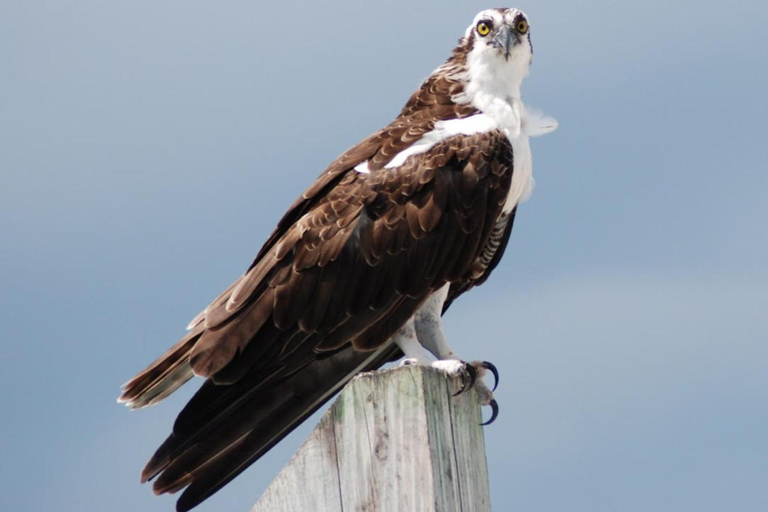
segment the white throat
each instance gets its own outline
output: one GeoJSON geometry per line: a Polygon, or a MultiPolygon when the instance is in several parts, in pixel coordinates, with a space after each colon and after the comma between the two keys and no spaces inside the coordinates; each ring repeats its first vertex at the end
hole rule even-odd
{"type": "Polygon", "coordinates": [[[482,112],[495,120],[500,128],[509,131],[508,136],[516,136],[520,134],[521,130],[523,108],[520,89],[523,80],[528,74],[528,64],[515,59],[504,61],[498,53],[489,51],[487,47],[475,47],[467,54],[467,83],[464,93],[464,100],[470,103],[482,112]]]}

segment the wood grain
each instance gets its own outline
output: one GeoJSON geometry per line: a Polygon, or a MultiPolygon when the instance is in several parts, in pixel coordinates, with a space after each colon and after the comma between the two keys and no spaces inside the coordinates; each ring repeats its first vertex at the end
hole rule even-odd
{"type": "Polygon", "coordinates": [[[400,368],[363,374],[353,379],[343,391],[304,444],[278,476],[253,508],[252,512],[282,512],[305,511],[333,512],[352,511],[484,512],[490,510],[488,479],[480,410],[474,391],[453,398],[455,382],[439,370],[422,366],[408,366],[400,368]]]}

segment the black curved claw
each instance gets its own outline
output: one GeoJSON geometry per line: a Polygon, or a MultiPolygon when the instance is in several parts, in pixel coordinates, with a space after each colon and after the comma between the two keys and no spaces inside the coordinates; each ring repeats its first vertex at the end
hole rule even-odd
{"type": "Polygon", "coordinates": [[[476,382],[477,376],[477,372],[475,368],[470,364],[465,363],[463,371],[461,373],[462,383],[461,388],[452,396],[457,396],[461,394],[467,390],[472,388],[476,382]],[[467,373],[469,376],[469,384],[467,384],[467,373]]]}
{"type": "Polygon", "coordinates": [[[465,368],[470,377],[470,382],[468,388],[469,389],[471,389],[475,384],[477,380],[477,371],[472,364],[465,363],[465,368]]]}
{"type": "Polygon", "coordinates": [[[497,419],[499,408],[498,404],[495,399],[492,399],[489,405],[491,406],[492,410],[492,414],[491,418],[487,421],[483,423],[479,424],[482,426],[490,425],[492,423],[497,419]]]}
{"type": "Polygon", "coordinates": [[[499,374],[497,368],[491,363],[487,361],[484,361],[479,364],[483,368],[490,371],[494,377],[494,385],[491,390],[492,392],[496,390],[499,382],[499,374]]]}

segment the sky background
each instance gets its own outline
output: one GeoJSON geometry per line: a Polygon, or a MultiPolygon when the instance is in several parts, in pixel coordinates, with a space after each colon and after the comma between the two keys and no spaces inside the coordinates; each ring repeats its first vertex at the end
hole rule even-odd
{"type": "MultiPolygon", "coordinates": [[[[322,2],[84,1],[4,0],[0,6],[0,397],[0,486],[4,511],[172,511],[175,497],[157,497],[138,483],[141,466],[164,438],[195,385],[153,408],[132,413],[115,403],[121,385],[180,337],[187,322],[245,269],[285,209],[334,157],[393,118],[419,82],[444,60],[483,3],[446,1],[322,2]]],[[[464,358],[493,360],[501,372],[499,421],[486,429],[493,506],[498,511],[766,511],[768,507],[768,190],[766,129],[768,69],[768,4],[760,1],[560,1],[521,2],[530,17],[535,60],[522,97],[560,120],[558,132],[532,141],[536,189],[519,213],[507,255],[489,283],[458,301],[445,319],[449,340],[464,358]]],[[[310,431],[315,418],[200,507],[199,512],[247,511],[310,431]]]]}

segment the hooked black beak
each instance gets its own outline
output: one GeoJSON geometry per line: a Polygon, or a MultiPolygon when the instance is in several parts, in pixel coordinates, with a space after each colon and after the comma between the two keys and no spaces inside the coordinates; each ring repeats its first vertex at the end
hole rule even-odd
{"type": "Polygon", "coordinates": [[[510,27],[504,24],[499,29],[492,41],[493,46],[502,50],[504,54],[505,59],[508,59],[510,52],[510,48],[516,38],[515,35],[510,27]]]}

